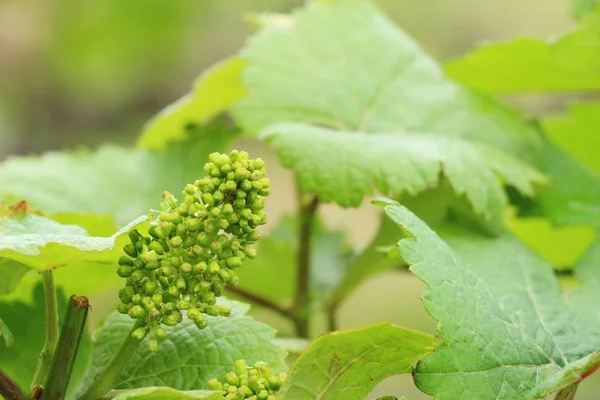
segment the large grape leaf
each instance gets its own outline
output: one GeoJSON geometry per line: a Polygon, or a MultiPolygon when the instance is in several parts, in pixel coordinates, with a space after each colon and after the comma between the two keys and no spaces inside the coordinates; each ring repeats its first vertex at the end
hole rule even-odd
{"type": "MultiPolygon", "coordinates": [[[[534,160],[537,142],[534,130],[524,124],[519,114],[503,107],[490,98],[475,93],[447,79],[438,64],[429,56],[405,33],[398,28],[370,2],[345,0],[327,1],[318,0],[295,12],[287,24],[270,23],[251,39],[239,56],[249,64],[242,73],[242,81],[249,94],[234,107],[234,114],[245,129],[253,134],[269,124],[291,121],[322,125],[344,131],[383,132],[431,132],[447,137],[453,137],[482,142],[527,160],[534,160]]],[[[339,169],[344,172],[344,165],[339,165],[339,169]]]]}
{"type": "MultiPolygon", "coordinates": [[[[13,378],[22,388],[29,388],[38,363],[39,355],[45,341],[45,335],[44,322],[46,317],[45,310],[44,290],[41,282],[33,290],[33,304],[26,304],[20,301],[12,301],[0,300],[0,317],[11,327],[14,338],[13,346],[6,348],[0,347],[0,364],[7,374],[13,378]]],[[[89,335],[84,331],[78,352],[68,392],[67,399],[73,399],[74,391],[83,376],[91,355],[91,341],[89,335]]],[[[68,298],[63,290],[58,289],[57,294],[59,317],[59,323],[62,324],[68,298]]]]}
{"type": "Polygon", "coordinates": [[[364,197],[372,194],[375,190],[381,193],[396,195],[404,191],[413,195],[439,184],[440,172],[447,177],[457,194],[466,196],[475,212],[499,227],[502,223],[507,202],[503,187],[495,175],[500,175],[504,181],[527,195],[533,194],[533,184],[545,182],[543,176],[526,164],[513,157],[482,144],[471,143],[457,138],[420,134],[368,134],[357,132],[342,132],[298,123],[276,124],[262,131],[270,145],[276,149],[284,166],[294,168],[304,189],[318,194],[322,201],[334,201],[343,206],[358,206],[364,197]]]}
{"type": "MultiPolygon", "coordinates": [[[[155,353],[148,353],[146,342],[142,343],[128,362],[122,367],[114,386],[118,389],[125,389],[149,386],[167,386],[181,390],[209,389],[206,381],[215,376],[223,376],[233,368],[235,360],[244,359],[250,363],[265,361],[278,371],[285,369],[284,358],[285,354],[274,342],[275,330],[245,315],[250,307],[238,302],[222,300],[233,309],[230,317],[217,317],[205,316],[209,326],[203,330],[199,330],[192,321],[186,319],[175,327],[165,327],[167,338],[161,342],[159,351],[155,353]]],[[[81,388],[87,387],[92,381],[94,377],[107,363],[118,350],[125,336],[129,334],[134,322],[130,317],[115,312],[108,317],[103,324],[93,335],[94,345],[92,360],[81,388]]]]}
{"type": "Polygon", "coordinates": [[[575,91],[600,89],[600,8],[597,11],[586,15],[582,18],[581,25],[571,32],[555,40],[547,41],[525,38],[521,38],[508,42],[487,44],[483,45],[464,57],[450,62],[446,66],[446,71],[451,77],[474,88],[497,93],[506,93],[528,91],[575,91]]]}
{"type": "MultiPolygon", "coordinates": [[[[115,264],[121,254],[115,247],[118,238],[134,227],[147,220],[146,216],[139,217],[109,237],[91,237],[86,230],[77,225],[67,225],[59,223],[49,218],[34,214],[28,214],[20,217],[0,217],[0,264],[9,262],[5,260],[12,260],[16,262],[15,267],[20,271],[24,265],[37,270],[53,270],[66,267],[72,264],[95,263],[115,264]]],[[[9,277],[14,278],[9,269],[9,277]]]]}
{"type": "MultiPolygon", "coordinates": [[[[597,303],[598,279],[582,275],[581,289],[573,295],[564,295],[552,271],[552,266],[543,261],[519,241],[507,233],[497,238],[485,237],[459,227],[439,229],[448,245],[410,211],[397,203],[387,201],[385,213],[412,236],[398,242],[400,254],[411,265],[410,270],[429,285],[422,296],[426,309],[439,323],[438,328],[441,338],[446,342],[418,364],[414,376],[417,387],[440,400],[460,398],[495,399],[537,399],[576,382],[600,360],[600,320],[592,305],[597,303]]],[[[593,257],[582,271],[597,277],[598,257],[593,257]],[[592,271],[591,262],[597,270],[592,271]]]]}
{"type": "Polygon", "coordinates": [[[219,63],[201,74],[194,84],[192,92],[165,108],[147,123],[138,141],[139,146],[147,148],[163,148],[170,141],[183,140],[187,138],[187,127],[191,124],[201,125],[211,118],[226,110],[246,93],[240,82],[241,72],[245,65],[243,61],[237,58],[232,58],[219,63]]]}
{"type": "Polygon", "coordinates": [[[302,400],[307,399],[330,400],[361,400],[380,382],[388,376],[404,373],[410,373],[418,360],[431,352],[436,340],[433,336],[399,327],[385,322],[361,328],[335,332],[319,337],[309,347],[296,361],[277,396],[280,400],[302,400]]]}
{"type": "Polygon", "coordinates": [[[94,152],[62,153],[47,153],[39,157],[11,157],[0,167],[0,199],[18,200],[25,199],[33,206],[47,213],[65,212],[108,213],[114,217],[118,223],[123,224],[159,205],[161,200],[161,193],[166,190],[178,195],[186,184],[204,176],[203,166],[211,152],[224,150],[235,136],[235,130],[227,120],[219,118],[205,125],[190,129],[188,140],[175,142],[162,151],[135,149],[106,145],[94,152]]]}
{"type": "Polygon", "coordinates": [[[585,224],[600,228],[600,177],[580,164],[575,159],[553,144],[548,142],[545,146],[544,155],[542,159],[544,172],[549,176],[552,182],[551,186],[544,191],[520,212],[525,216],[541,216],[547,218],[557,225],[585,224]]]}
{"type": "Polygon", "coordinates": [[[112,400],[225,400],[224,396],[218,392],[207,390],[198,390],[184,391],[178,390],[168,387],[148,387],[133,389],[116,390],[109,392],[108,398],[112,400]]]}

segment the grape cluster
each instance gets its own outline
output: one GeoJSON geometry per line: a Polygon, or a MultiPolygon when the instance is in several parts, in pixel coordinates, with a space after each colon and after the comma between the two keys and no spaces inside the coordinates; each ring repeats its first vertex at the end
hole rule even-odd
{"type": "Polygon", "coordinates": [[[230,400],[276,400],[275,394],[281,387],[286,377],[286,373],[276,374],[265,362],[257,362],[253,367],[249,367],[244,360],[239,360],[235,362],[235,372],[231,372],[227,373],[223,382],[215,378],[208,381],[209,389],[216,390],[221,390],[226,392],[225,399],[230,400]]]}
{"type": "Polygon", "coordinates": [[[119,259],[118,275],[126,279],[126,286],[120,290],[118,311],[138,320],[137,328],[131,335],[140,340],[150,334],[148,346],[151,351],[157,351],[159,340],[165,338],[166,332],[160,325],[175,326],[183,320],[183,310],[200,330],[208,326],[203,314],[214,316],[228,316],[231,309],[216,304],[216,298],[222,294],[226,285],[237,285],[239,280],[235,273],[246,258],[254,258],[257,252],[251,245],[259,239],[257,227],[266,223],[266,217],[263,210],[265,198],[270,192],[269,179],[265,177],[265,162],[259,158],[250,160],[247,152],[233,150],[228,154],[212,153],[204,167],[205,177],[185,187],[182,193],[183,201],[178,202],[172,194],[164,192],[159,216],[145,235],[134,229],[129,232],[130,243],[124,246],[125,255],[119,259]]]}

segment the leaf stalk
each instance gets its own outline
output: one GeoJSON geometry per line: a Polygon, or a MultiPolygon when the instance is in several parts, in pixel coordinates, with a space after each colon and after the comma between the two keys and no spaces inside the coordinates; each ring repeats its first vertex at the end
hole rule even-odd
{"type": "Polygon", "coordinates": [[[298,241],[296,290],[293,308],[295,312],[294,322],[297,336],[304,338],[309,338],[310,324],[310,264],[312,231],[314,219],[318,209],[319,201],[318,197],[314,196],[308,203],[303,204],[303,193],[300,187],[299,183],[296,184],[297,190],[298,202],[300,209],[300,223],[298,241]]]}
{"type": "Polygon", "coordinates": [[[53,273],[50,269],[41,273],[43,280],[45,298],[46,312],[46,340],[39,357],[39,363],[32,382],[32,387],[41,386],[47,381],[52,364],[59,338],[59,334],[58,311],[56,290],[53,277],[53,273]]]}

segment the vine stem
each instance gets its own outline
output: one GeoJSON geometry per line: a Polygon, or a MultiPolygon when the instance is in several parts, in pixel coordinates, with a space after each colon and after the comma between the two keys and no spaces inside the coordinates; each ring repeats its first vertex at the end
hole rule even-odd
{"type": "Polygon", "coordinates": [[[294,319],[295,317],[292,311],[273,302],[272,301],[261,296],[246,290],[238,287],[228,286],[226,290],[256,304],[273,311],[288,319],[294,319]]]}
{"type": "Polygon", "coordinates": [[[52,270],[46,270],[41,273],[43,280],[45,297],[46,313],[46,341],[39,357],[38,367],[33,377],[32,387],[38,386],[42,386],[47,380],[56,350],[57,345],[59,338],[59,331],[57,297],[52,270]]]}
{"type": "Polygon", "coordinates": [[[121,370],[134,353],[141,341],[132,336],[133,331],[141,326],[144,322],[138,320],[134,325],[117,352],[106,367],[95,376],[92,383],[82,394],[78,396],[78,400],[93,400],[101,398],[112,389],[121,370]]]}
{"type": "Polygon", "coordinates": [[[579,385],[579,381],[578,381],[560,390],[556,395],[555,400],[573,400],[574,398],[579,385]]]}
{"type": "Polygon", "coordinates": [[[42,396],[42,400],[64,400],[78,351],[80,342],[83,335],[89,307],[89,303],[87,297],[72,295],[69,300],[61,333],[53,363],[47,380],[45,384],[42,396]]]}
{"type": "Polygon", "coordinates": [[[318,197],[314,196],[306,205],[303,201],[303,193],[300,187],[299,183],[296,184],[297,189],[298,203],[300,210],[300,223],[298,241],[296,290],[295,294],[294,305],[295,315],[294,322],[296,329],[296,333],[298,337],[309,338],[310,318],[309,308],[310,304],[310,267],[312,228],[315,216],[318,209],[319,202],[318,197]]]}
{"type": "Polygon", "coordinates": [[[14,380],[9,376],[8,376],[4,370],[0,369],[0,396],[7,400],[25,400],[26,396],[24,392],[14,380]]]}

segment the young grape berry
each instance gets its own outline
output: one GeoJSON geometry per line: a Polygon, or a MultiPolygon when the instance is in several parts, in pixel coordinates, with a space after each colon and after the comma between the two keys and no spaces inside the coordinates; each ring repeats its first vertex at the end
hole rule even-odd
{"type": "Polygon", "coordinates": [[[259,362],[255,363],[254,367],[249,367],[244,360],[237,360],[235,363],[235,371],[226,374],[224,380],[220,381],[215,378],[208,380],[209,389],[224,391],[225,393],[224,397],[228,400],[276,400],[275,394],[281,387],[286,377],[286,373],[276,374],[265,362],[259,362]]]}
{"type": "Polygon", "coordinates": [[[150,334],[148,345],[150,351],[158,351],[158,342],[167,336],[161,325],[174,326],[182,322],[185,314],[201,330],[208,325],[203,315],[228,316],[231,311],[228,307],[216,305],[216,298],[222,295],[226,285],[236,286],[239,282],[235,269],[240,268],[245,259],[256,257],[256,250],[250,246],[259,239],[257,227],[266,223],[266,216],[263,210],[265,199],[270,194],[270,182],[266,177],[265,162],[259,158],[251,160],[246,152],[234,150],[228,154],[212,153],[204,167],[205,177],[184,187],[181,203],[170,193],[164,191],[160,214],[145,236],[136,229],[129,232],[130,242],[123,247],[124,254],[119,260],[118,275],[126,279],[126,286],[120,290],[118,311],[138,321],[138,328],[131,334],[140,341],[150,334]]]}

